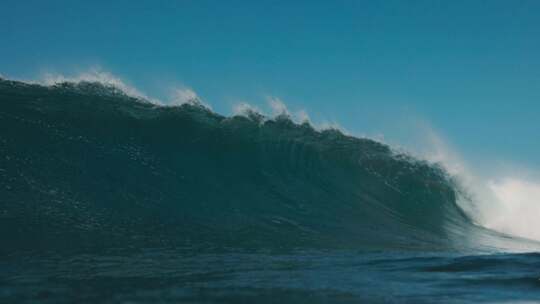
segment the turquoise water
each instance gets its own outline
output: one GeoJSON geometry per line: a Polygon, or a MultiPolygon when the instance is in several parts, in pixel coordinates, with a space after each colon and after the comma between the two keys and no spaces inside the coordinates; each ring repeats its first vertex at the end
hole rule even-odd
{"type": "Polygon", "coordinates": [[[101,84],[85,82],[43,86],[0,80],[0,270],[0,302],[12,303],[223,302],[405,303],[534,301],[540,299],[539,244],[477,227],[459,206],[460,186],[441,167],[394,151],[385,145],[371,140],[347,136],[336,130],[317,131],[308,124],[296,124],[285,116],[269,119],[255,113],[225,118],[195,103],[174,107],[159,106],[128,96],[116,89],[101,84]]]}

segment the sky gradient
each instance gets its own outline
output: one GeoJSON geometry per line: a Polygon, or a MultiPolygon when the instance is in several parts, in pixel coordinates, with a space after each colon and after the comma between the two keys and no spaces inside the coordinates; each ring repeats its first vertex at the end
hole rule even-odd
{"type": "Polygon", "coordinates": [[[192,88],[219,113],[229,114],[235,104],[245,101],[264,109],[267,96],[280,97],[292,111],[306,110],[315,122],[337,122],[352,134],[371,135],[384,134],[388,141],[410,146],[418,132],[415,124],[426,125],[435,130],[471,162],[485,166],[498,161],[515,163],[536,170],[540,169],[540,1],[294,1],[113,1],[4,1],[0,13],[0,73],[8,78],[33,79],[46,72],[72,74],[98,67],[117,75],[147,94],[165,99],[171,87],[186,86],[192,88]]]}

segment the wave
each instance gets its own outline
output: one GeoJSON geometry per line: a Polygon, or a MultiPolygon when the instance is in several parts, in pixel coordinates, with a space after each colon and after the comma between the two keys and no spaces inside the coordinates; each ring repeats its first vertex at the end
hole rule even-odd
{"type": "Polygon", "coordinates": [[[258,250],[300,248],[351,248],[365,250],[458,250],[503,247],[524,241],[479,227],[457,203],[463,192],[456,181],[441,166],[393,151],[389,146],[370,139],[348,136],[335,129],[317,130],[307,122],[295,124],[284,111],[272,120],[254,111],[243,109],[244,114],[227,117],[214,113],[194,98],[177,106],[160,106],[138,95],[128,94],[116,86],[91,81],[57,82],[49,86],[0,79],[0,219],[0,234],[7,247],[19,250],[68,250],[171,246],[185,246],[199,248],[248,248],[258,250]]]}

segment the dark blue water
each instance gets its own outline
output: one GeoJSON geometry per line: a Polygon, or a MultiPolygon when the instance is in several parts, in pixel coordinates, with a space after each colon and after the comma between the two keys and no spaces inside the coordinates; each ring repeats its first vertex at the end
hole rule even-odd
{"type": "Polygon", "coordinates": [[[2,289],[1,298],[7,303],[25,302],[56,303],[88,302],[121,303],[159,302],[172,303],[256,302],[271,303],[285,302],[300,303],[440,303],[499,302],[538,301],[540,284],[539,276],[540,254],[528,254],[471,256],[449,255],[438,253],[411,254],[407,253],[366,253],[354,251],[298,251],[287,254],[229,252],[216,254],[196,253],[178,249],[174,250],[162,248],[137,252],[102,255],[83,254],[74,256],[49,255],[45,257],[28,256],[11,258],[3,261],[2,289]]]}
{"type": "Polygon", "coordinates": [[[395,152],[386,145],[370,140],[347,136],[335,130],[317,131],[308,124],[297,125],[284,115],[270,120],[255,113],[225,118],[195,103],[174,107],[159,106],[124,95],[120,90],[95,83],[67,83],[47,87],[0,79],[0,303],[149,303],[279,302],[340,303],[407,303],[534,302],[540,300],[540,257],[537,243],[490,231],[474,224],[458,203],[463,191],[442,167],[395,152]]]}

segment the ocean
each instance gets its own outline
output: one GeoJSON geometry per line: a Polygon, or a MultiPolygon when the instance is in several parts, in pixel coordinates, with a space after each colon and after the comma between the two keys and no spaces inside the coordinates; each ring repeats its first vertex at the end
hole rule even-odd
{"type": "Polygon", "coordinates": [[[177,106],[162,106],[129,95],[112,86],[91,82],[66,82],[48,86],[0,79],[0,303],[528,303],[540,302],[540,243],[488,229],[478,224],[471,213],[459,203],[468,196],[458,180],[441,165],[410,156],[374,140],[346,135],[335,129],[319,130],[307,123],[295,123],[286,114],[271,118],[252,111],[232,116],[219,115],[196,101],[177,106]]]}

